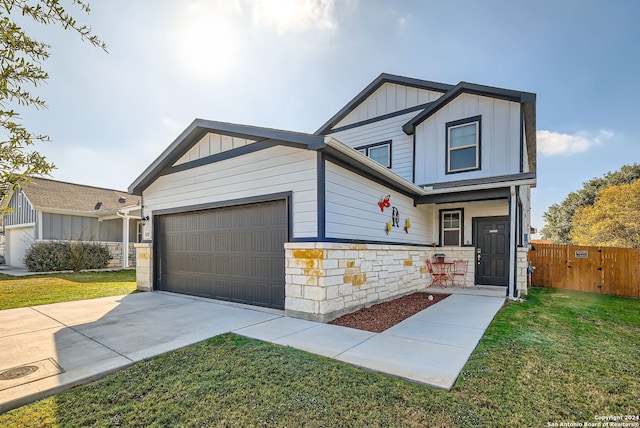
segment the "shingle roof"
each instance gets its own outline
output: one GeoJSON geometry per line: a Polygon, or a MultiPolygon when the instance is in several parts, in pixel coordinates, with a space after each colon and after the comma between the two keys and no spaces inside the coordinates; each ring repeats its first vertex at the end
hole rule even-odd
{"type": "Polygon", "coordinates": [[[36,210],[57,210],[88,213],[99,215],[109,214],[123,208],[139,204],[139,198],[124,191],[82,185],[41,178],[33,178],[31,181],[22,185],[22,190],[36,210]]]}

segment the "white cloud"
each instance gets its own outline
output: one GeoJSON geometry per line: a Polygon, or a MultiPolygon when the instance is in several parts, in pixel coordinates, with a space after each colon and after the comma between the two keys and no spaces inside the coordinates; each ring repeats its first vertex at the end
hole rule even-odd
{"type": "Polygon", "coordinates": [[[544,155],[548,156],[561,155],[567,155],[584,152],[590,149],[594,146],[601,144],[605,141],[610,139],[615,135],[613,131],[607,130],[600,130],[596,132],[581,132],[574,134],[567,134],[544,130],[537,131],[537,143],[538,151],[544,155]]]}
{"type": "Polygon", "coordinates": [[[337,25],[334,15],[334,0],[256,0],[249,3],[252,8],[252,15],[254,23],[265,26],[275,28],[278,34],[282,34],[293,31],[304,31],[310,29],[316,29],[333,30],[337,25]]]}

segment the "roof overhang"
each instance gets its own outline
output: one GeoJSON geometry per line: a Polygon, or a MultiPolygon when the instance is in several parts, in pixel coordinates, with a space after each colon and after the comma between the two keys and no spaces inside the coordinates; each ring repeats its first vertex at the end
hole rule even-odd
{"type": "Polygon", "coordinates": [[[317,135],[326,135],[337,124],[350,113],[367,98],[383,85],[386,83],[393,83],[416,88],[435,91],[445,93],[453,88],[452,85],[401,76],[386,73],[382,73],[350,101],[340,110],[326,122],[314,133],[317,135]]]}
{"type": "Polygon", "coordinates": [[[491,97],[519,103],[523,106],[524,128],[526,140],[526,147],[529,166],[529,171],[535,172],[537,167],[536,116],[536,93],[518,91],[482,85],[466,82],[460,82],[444,95],[435,101],[428,105],[425,109],[415,116],[403,126],[403,130],[408,136],[415,132],[416,127],[460,95],[463,94],[470,94],[491,97]]]}
{"type": "Polygon", "coordinates": [[[428,194],[424,189],[396,174],[384,166],[346,145],[333,137],[325,137],[325,146],[321,151],[359,170],[375,177],[390,186],[398,189],[414,197],[428,194]]]}
{"type": "Polygon", "coordinates": [[[129,193],[138,195],[177,161],[208,133],[213,133],[258,141],[266,140],[279,141],[290,144],[296,144],[311,150],[316,150],[324,147],[324,137],[316,135],[232,123],[212,121],[201,119],[195,119],[145,170],[128,188],[129,193]]]}

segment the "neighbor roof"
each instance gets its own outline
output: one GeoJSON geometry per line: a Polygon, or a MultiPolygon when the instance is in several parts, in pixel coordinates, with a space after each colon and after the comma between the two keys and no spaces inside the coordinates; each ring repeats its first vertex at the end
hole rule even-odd
{"type": "Polygon", "coordinates": [[[104,215],[116,212],[123,208],[134,206],[139,203],[139,198],[131,196],[124,191],[95,187],[40,178],[33,178],[32,180],[21,185],[21,189],[36,210],[77,212],[104,215]]]}

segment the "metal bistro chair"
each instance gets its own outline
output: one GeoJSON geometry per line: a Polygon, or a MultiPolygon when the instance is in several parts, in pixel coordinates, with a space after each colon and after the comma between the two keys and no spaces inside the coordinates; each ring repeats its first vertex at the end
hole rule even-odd
{"type": "Polygon", "coordinates": [[[449,278],[447,272],[435,272],[435,271],[431,262],[428,258],[426,260],[427,269],[432,277],[432,282],[427,286],[429,287],[435,284],[443,288],[447,287],[446,282],[449,278]]]}
{"type": "Polygon", "coordinates": [[[453,285],[455,286],[459,285],[463,286],[467,285],[465,280],[468,267],[468,260],[454,260],[453,273],[452,272],[453,280],[453,285]],[[457,278],[460,278],[460,282],[456,281],[457,278]]]}

